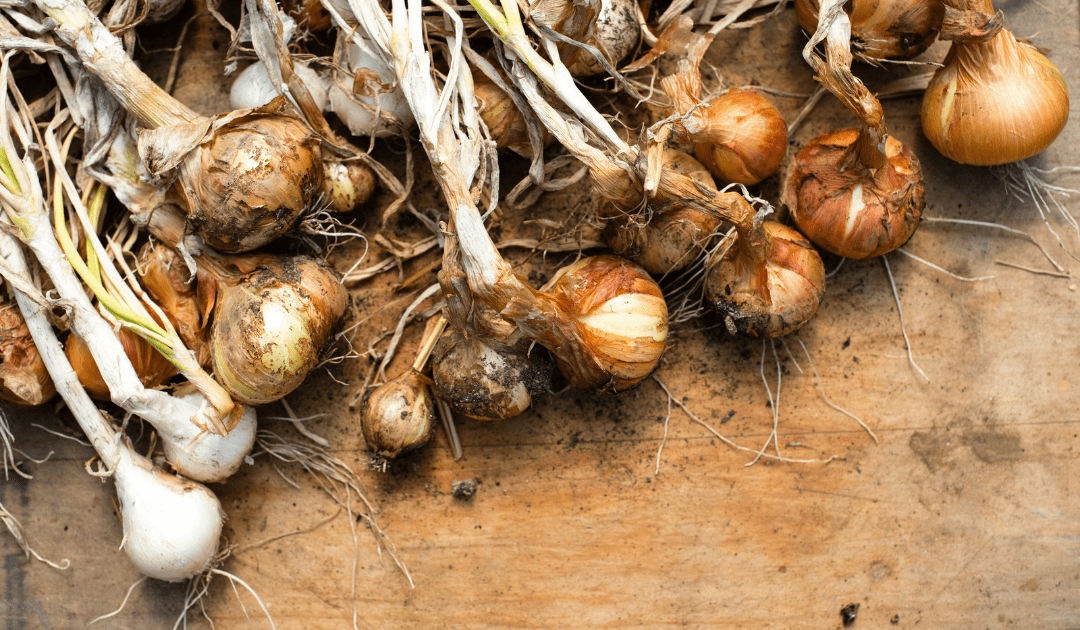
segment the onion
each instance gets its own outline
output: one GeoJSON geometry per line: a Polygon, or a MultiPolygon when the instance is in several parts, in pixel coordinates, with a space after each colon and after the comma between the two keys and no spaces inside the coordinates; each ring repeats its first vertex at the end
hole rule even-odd
{"type": "MultiPolygon", "coordinates": [[[[983,166],[1003,164],[1028,158],[1042,151],[1051,144],[1065,126],[1069,113],[1068,91],[1063,76],[1053,63],[1031,46],[1018,42],[1009,31],[1002,29],[987,41],[956,39],[941,68],[937,70],[924,94],[921,111],[922,128],[928,139],[945,156],[960,163],[983,166]]],[[[960,2],[985,13],[993,13],[991,2],[987,1],[960,2]]]]}
{"type": "Polygon", "coordinates": [[[333,212],[350,212],[369,199],[374,190],[375,180],[371,171],[366,167],[356,162],[344,162],[324,160],[325,174],[323,194],[327,210],[333,212]]]}
{"type": "MultiPolygon", "coordinates": [[[[514,103],[512,98],[482,72],[473,72],[474,94],[480,106],[479,115],[488,129],[492,139],[500,149],[508,149],[524,157],[532,157],[532,152],[527,125],[524,116],[514,103]]],[[[543,129],[543,141],[546,146],[554,138],[543,129]]]]}
{"type": "MultiPolygon", "coordinates": [[[[720,223],[720,219],[658,192],[650,198],[648,208],[650,216],[644,224],[610,206],[602,213],[610,217],[603,232],[603,237],[612,250],[640,265],[650,274],[657,276],[681,269],[697,258],[706,239],[720,223]]],[[[663,169],[687,175],[706,189],[717,190],[713,178],[703,164],[681,151],[668,149],[663,152],[663,169]]]]}
{"type": "MultiPolygon", "coordinates": [[[[354,76],[350,77],[351,85],[332,81],[328,90],[329,110],[337,115],[353,135],[360,136],[388,137],[395,135],[399,132],[387,126],[386,122],[380,118],[377,112],[391,116],[405,127],[411,126],[414,121],[412,111],[404,97],[394,70],[380,58],[369,54],[358,46],[342,37],[338,41],[338,50],[335,54],[354,76]]],[[[375,45],[365,38],[371,46],[375,45]]]]}
{"type": "Polygon", "coordinates": [[[0,297],[0,302],[3,306],[0,310],[0,399],[24,407],[31,407],[45,403],[55,395],[56,389],[20,311],[13,302],[0,297]]]}
{"type": "MultiPolygon", "coordinates": [[[[238,400],[247,404],[262,404],[276,400],[296,389],[319,362],[321,354],[331,340],[348,304],[348,294],[337,275],[328,266],[306,257],[256,258],[258,267],[239,279],[227,278],[217,270],[217,280],[223,284],[216,304],[211,342],[212,363],[216,379],[238,400]]],[[[233,264],[246,264],[232,258],[233,264]]]]}
{"type": "Polygon", "coordinates": [[[478,335],[465,336],[455,329],[451,334],[442,338],[435,348],[432,359],[432,369],[436,395],[450,404],[453,412],[480,420],[504,420],[520,414],[530,406],[534,396],[547,388],[549,372],[509,345],[478,335]]]}
{"type": "Polygon", "coordinates": [[[758,183],[775,172],[787,153],[787,126],[778,109],[767,99],[752,89],[731,89],[703,106],[695,108],[700,102],[700,76],[696,69],[663,78],[662,83],[677,112],[687,115],[675,124],[675,139],[694,142],[694,154],[720,181],[750,185],[758,183]]]}
{"type": "Polygon", "coordinates": [[[425,381],[416,370],[412,370],[378,387],[367,396],[361,408],[361,427],[365,440],[376,456],[385,460],[391,460],[419,449],[428,443],[433,435],[434,405],[425,381]]]}
{"type": "MultiPolygon", "coordinates": [[[[178,373],[176,367],[146,341],[127,328],[121,328],[117,333],[126,355],[135,369],[144,387],[156,389],[178,373]]],[[[110,392],[90,351],[84,342],[76,335],[69,335],[64,350],[81,383],[91,397],[100,400],[110,400],[110,392]]]]}
{"type": "MultiPolygon", "coordinates": [[[[606,54],[613,68],[636,48],[642,32],[637,17],[637,0],[601,0],[601,7],[593,27],[592,36],[587,42],[606,54]]],[[[567,67],[573,76],[589,76],[606,72],[590,53],[582,51],[574,62],[567,67]]]]}
{"type": "MultiPolygon", "coordinates": [[[[234,110],[251,109],[266,105],[282,93],[274,85],[263,63],[255,62],[243,70],[235,79],[230,90],[230,105],[234,110]]],[[[293,69],[308,89],[319,111],[325,111],[328,103],[327,88],[327,80],[305,63],[293,63],[293,69]]]]}
{"type": "Polygon", "coordinates": [[[836,255],[859,259],[883,255],[903,245],[917,228],[924,205],[924,184],[919,160],[895,138],[887,137],[886,145],[887,162],[878,169],[871,169],[857,163],[851,164],[862,137],[859,129],[847,129],[824,134],[813,140],[796,155],[791,164],[787,184],[788,204],[796,225],[811,241],[836,255]]]}
{"type": "MultiPolygon", "coordinates": [[[[945,6],[940,0],[854,0],[845,6],[851,23],[851,46],[855,54],[870,59],[908,59],[925,51],[935,40],[941,27],[945,6]]],[[[795,0],[796,16],[800,25],[806,32],[813,33],[817,30],[819,5],[818,0],[795,0]]]]}
{"type": "Polygon", "coordinates": [[[86,68],[98,76],[125,109],[146,128],[139,134],[139,153],[151,174],[164,183],[175,179],[194,230],[216,249],[233,252],[250,250],[283,235],[311,207],[322,186],[321,144],[300,116],[289,109],[285,99],[276,100],[262,108],[232,112],[209,119],[198,115],[159,88],[128,59],[121,42],[78,0],[34,0],[38,7],[57,22],[55,33],[80,56],[86,68]]]}
{"type": "Polygon", "coordinates": [[[561,372],[577,387],[621,392],[635,385],[652,373],[664,352],[668,329],[668,316],[666,303],[659,288],[646,271],[626,259],[611,255],[599,255],[585,258],[561,270],[551,293],[574,326],[590,361],[569,362],[560,356],[557,362],[561,372]]]}
{"type": "Polygon", "coordinates": [[[199,364],[205,367],[210,363],[208,327],[212,302],[206,291],[198,292],[199,284],[191,277],[183,260],[171,247],[149,243],[140,251],[139,262],[140,283],[150,296],[163,310],[187,347],[194,353],[199,364]]]}
{"type": "Polygon", "coordinates": [[[705,283],[706,301],[720,312],[729,333],[761,338],[774,338],[794,332],[808,321],[815,313],[825,290],[825,271],[819,255],[800,233],[779,223],[768,221],[762,224],[766,238],[766,259],[762,262],[755,261],[738,242],[734,243],[719,260],[709,262],[705,283]]]}

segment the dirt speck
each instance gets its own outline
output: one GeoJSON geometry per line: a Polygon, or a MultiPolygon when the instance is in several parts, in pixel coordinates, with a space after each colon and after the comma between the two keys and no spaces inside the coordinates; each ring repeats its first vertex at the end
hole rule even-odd
{"type": "Polygon", "coordinates": [[[1022,457],[1023,452],[1019,435],[987,429],[987,430],[970,431],[964,435],[963,442],[971,448],[975,456],[980,460],[989,464],[1016,461],[1022,457]]]}
{"type": "Polygon", "coordinates": [[[872,563],[868,572],[870,577],[873,582],[878,582],[892,575],[893,570],[891,566],[884,562],[877,560],[872,563]]]}
{"type": "Polygon", "coordinates": [[[471,501],[476,493],[479,482],[475,479],[471,479],[457,480],[452,483],[451,489],[453,498],[464,501],[471,501]]]}
{"type": "Polygon", "coordinates": [[[912,450],[923,462],[930,472],[938,472],[947,462],[950,450],[949,442],[936,432],[913,432],[908,444],[912,450]]]}
{"type": "Polygon", "coordinates": [[[1036,592],[1039,588],[1038,583],[1036,579],[1032,578],[1023,583],[1019,588],[1020,591],[1025,592],[1036,592]]]}
{"type": "Polygon", "coordinates": [[[846,605],[841,609],[840,613],[844,627],[849,627],[856,621],[860,604],[856,603],[846,605]]]}

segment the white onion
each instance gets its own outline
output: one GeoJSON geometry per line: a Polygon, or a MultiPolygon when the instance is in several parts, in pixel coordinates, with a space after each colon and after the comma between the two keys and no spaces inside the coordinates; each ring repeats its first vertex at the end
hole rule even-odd
{"type": "MultiPolygon", "coordinates": [[[[636,0],[601,0],[601,9],[597,16],[590,44],[599,48],[606,49],[611,58],[612,65],[617,67],[620,61],[632,52],[637,45],[641,31],[636,15],[637,7],[636,0]]],[[[588,76],[603,73],[604,69],[589,52],[583,51],[568,69],[573,76],[588,76]]]]}
{"type": "Polygon", "coordinates": [[[379,93],[376,98],[365,96],[351,96],[336,82],[332,81],[328,91],[330,104],[329,111],[334,112],[355,136],[366,136],[385,137],[397,134],[383,125],[377,126],[378,120],[374,112],[367,109],[357,101],[397,117],[405,126],[411,126],[414,121],[412,112],[397,81],[397,77],[392,68],[380,58],[370,55],[353,43],[348,43],[349,71],[354,72],[361,69],[373,70],[381,83],[396,86],[392,91],[379,93]]]}
{"type": "MultiPolygon", "coordinates": [[[[233,83],[230,93],[230,103],[233,110],[250,109],[265,105],[281,94],[273,84],[262,62],[256,62],[243,70],[233,83]]],[[[326,111],[328,101],[327,92],[327,81],[317,72],[304,64],[296,63],[293,70],[304,83],[320,111],[326,111]]]]}
{"type": "Polygon", "coordinates": [[[176,397],[179,409],[176,422],[154,426],[162,440],[167,461],[181,474],[188,478],[207,483],[222,481],[236,472],[253,447],[257,425],[257,416],[254,407],[247,406],[236,426],[225,436],[203,431],[189,420],[206,400],[199,393],[176,397]]]}
{"type": "Polygon", "coordinates": [[[122,516],[124,535],[122,546],[134,565],[146,576],[170,582],[182,581],[205,571],[216,556],[224,518],[219,501],[205,486],[173,476],[155,467],[145,458],[135,453],[129,445],[125,444],[118,449],[119,456],[113,470],[122,516]]]}

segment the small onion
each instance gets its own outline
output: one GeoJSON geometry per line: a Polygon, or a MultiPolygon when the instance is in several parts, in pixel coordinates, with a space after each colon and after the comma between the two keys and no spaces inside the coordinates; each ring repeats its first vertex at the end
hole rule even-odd
{"type": "Polygon", "coordinates": [[[1003,164],[1028,158],[1046,149],[1065,127],[1069,113],[1068,91],[1063,76],[1053,63],[1031,46],[1018,42],[1010,32],[1003,29],[988,42],[955,42],[942,67],[937,70],[924,94],[921,110],[921,120],[924,133],[938,151],[950,159],[965,164],[985,166],[1003,164]]]}
{"type": "Polygon", "coordinates": [[[361,408],[361,429],[367,443],[377,456],[386,460],[391,460],[423,447],[432,438],[435,413],[434,404],[425,381],[414,369],[378,387],[367,396],[361,408]]]}
{"type": "Polygon", "coordinates": [[[668,329],[668,315],[666,303],[660,289],[644,269],[621,257],[610,255],[600,255],[585,258],[561,270],[551,293],[572,324],[588,355],[585,360],[571,364],[560,358],[558,362],[559,368],[574,386],[582,388],[621,391],[632,387],[652,373],[664,352],[668,329]]]}
{"type": "Polygon", "coordinates": [[[785,157],[787,149],[787,126],[780,112],[769,100],[753,89],[732,89],[712,101],[704,108],[706,121],[697,133],[691,132],[695,155],[716,177],[725,182],[753,185],[773,174],[785,157]]]}
{"type": "Polygon", "coordinates": [[[318,363],[348,305],[348,294],[335,273],[324,265],[306,257],[284,258],[264,264],[235,284],[227,284],[219,296],[215,310],[211,346],[212,363],[216,379],[240,402],[256,405],[274,401],[294,390],[318,363]]]}
{"type": "Polygon", "coordinates": [[[369,199],[374,190],[375,184],[374,176],[368,168],[356,162],[325,161],[324,165],[326,175],[324,183],[324,202],[328,211],[335,212],[350,212],[369,199]]]}
{"type": "Polygon", "coordinates": [[[395,135],[396,131],[387,127],[376,115],[376,110],[394,117],[406,127],[411,126],[414,121],[412,112],[398,82],[395,72],[380,58],[369,54],[355,44],[339,40],[339,46],[346,45],[348,70],[357,74],[350,95],[336,82],[331,82],[328,90],[329,104],[328,111],[334,112],[355,136],[389,137],[395,135]]]}
{"type": "Polygon", "coordinates": [[[466,337],[455,329],[450,335],[443,337],[435,348],[432,359],[432,369],[436,395],[450,404],[453,412],[480,420],[503,420],[519,415],[531,405],[533,395],[542,392],[547,384],[549,371],[538,365],[527,356],[506,345],[475,335],[466,337]]]}
{"type": "Polygon", "coordinates": [[[924,205],[924,184],[919,160],[894,137],[886,137],[885,162],[879,169],[871,169],[851,160],[862,135],[858,129],[845,129],[820,135],[800,151],[791,163],[784,194],[796,226],[815,244],[839,256],[860,259],[882,255],[904,245],[917,228],[924,205]]]}
{"type": "MultiPolygon", "coordinates": [[[[935,41],[942,24],[944,5],[940,0],[855,0],[845,5],[851,24],[851,45],[855,53],[871,59],[908,59],[922,53],[935,41]]],[[[814,33],[817,29],[820,4],[818,0],[795,0],[796,16],[801,27],[808,33],[814,33]]]]}
{"type": "Polygon", "coordinates": [[[774,338],[794,332],[808,321],[817,310],[825,289],[825,271],[820,257],[807,240],[796,231],[779,223],[768,221],[763,223],[767,243],[765,263],[755,262],[737,242],[730,247],[720,260],[710,263],[705,281],[706,301],[719,312],[730,333],[759,338],[774,338]]]}
{"type": "MultiPolygon", "coordinates": [[[[593,27],[593,34],[588,43],[608,54],[610,63],[615,67],[636,48],[642,32],[637,17],[637,0],[602,0],[601,7],[593,27]]],[[[582,51],[568,68],[572,75],[581,77],[595,75],[605,72],[603,67],[590,53],[582,51]]]]}
{"type": "MultiPolygon", "coordinates": [[[[603,238],[616,253],[637,263],[650,274],[657,276],[681,269],[696,259],[705,240],[720,223],[719,219],[696,209],[682,204],[659,192],[649,200],[650,219],[642,225],[624,214],[609,209],[604,213],[611,216],[603,232],[603,238]]],[[[714,180],[704,165],[682,151],[667,148],[663,155],[663,169],[685,174],[705,188],[716,190],[714,180]]]]}
{"type": "MultiPolygon", "coordinates": [[[[148,388],[155,388],[160,386],[178,373],[176,367],[146,341],[127,328],[121,328],[117,335],[127,356],[144,386],[148,388]]],[[[64,351],[80,382],[90,396],[98,400],[110,400],[110,391],[85,343],[76,335],[70,334],[65,343],[64,351]]]]}
{"type": "Polygon", "coordinates": [[[56,394],[55,386],[32,338],[20,310],[13,301],[0,308],[0,399],[24,407],[31,407],[45,403],[56,394]]]}

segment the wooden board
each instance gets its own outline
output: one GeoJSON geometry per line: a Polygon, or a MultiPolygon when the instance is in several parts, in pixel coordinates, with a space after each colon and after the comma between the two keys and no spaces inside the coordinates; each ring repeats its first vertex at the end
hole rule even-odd
{"type": "MultiPolygon", "coordinates": [[[[1080,383],[1076,281],[999,266],[997,260],[1048,270],[1046,258],[1026,239],[990,229],[927,223],[906,249],[963,276],[994,276],[974,283],[957,280],[900,255],[890,256],[914,359],[930,380],[909,364],[897,310],[882,261],[847,262],[831,280],[818,318],[782,345],[730,339],[706,322],[677,330],[658,376],[697,416],[737,444],[757,450],[766,442],[775,421],[762,375],[776,396],[780,451],[789,459],[833,459],[827,463],[777,463],[727,446],[677,408],[670,405],[655,381],[613,398],[568,390],[545,398],[521,418],[498,424],[458,421],[466,457],[454,462],[443,437],[422,454],[383,473],[362,468],[367,456],[348,402],[367,364],[359,359],[335,370],[348,388],[321,374],[290,400],[299,415],[328,414],[308,426],[333,440],[335,454],[361,472],[380,524],[415,580],[413,588],[361,522],[354,537],[348,517],[299,467],[262,456],[216,490],[229,517],[226,537],[234,552],[220,565],[259,593],[278,628],[331,629],[358,628],[840,628],[842,607],[860,604],[854,628],[1076,628],[1080,615],[1080,383]],[[864,419],[880,442],[824,400],[813,370],[831,401],[864,419]],[[471,501],[453,497],[450,486],[463,478],[480,482],[471,501]]],[[[0,628],[74,628],[117,608],[139,576],[123,556],[111,485],[82,472],[91,450],[30,425],[62,430],[65,416],[5,409],[23,453],[49,461],[27,466],[34,479],[10,478],[0,485],[0,500],[23,524],[35,549],[49,558],[71,560],[64,572],[25,558],[10,537],[1,535],[0,628]]],[[[919,154],[926,170],[930,216],[997,221],[1032,234],[1064,267],[1080,269],[1055,243],[1032,204],[1012,197],[991,171],[946,163],[919,134],[917,97],[885,102],[890,131],[919,154]]],[[[803,43],[791,10],[759,27],[724,33],[708,56],[731,86],[753,82],[808,94],[814,84],[797,54],[803,43]]],[[[1009,28],[1046,46],[1071,86],[1080,85],[1077,4],[1055,0],[1048,3],[1002,3],[1009,28]]],[[[124,610],[99,628],[170,628],[181,611],[188,586],[149,581],[136,587],[124,610]]],[[[203,609],[219,628],[270,628],[252,597],[218,575],[187,625],[208,628],[203,609]]],[[[796,148],[824,129],[853,123],[841,106],[825,100],[792,138],[796,148]]],[[[1080,164],[1080,132],[1074,122],[1036,165],[1080,164]]],[[[273,406],[263,411],[263,427],[285,435],[293,433],[273,406]]],[[[372,280],[365,295],[387,295],[397,277],[372,280]]],[[[1077,233],[1052,221],[1072,252],[1080,251],[1077,233]]],[[[776,98],[790,120],[802,101],[776,98]]],[[[548,197],[547,212],[559,212],[571,202],[548,197]]],[[[409,355],[420,331],[412,325],[402,355],[409,355]]],[[[386,302],[369,298],[364,316],[386,302]]],[[[1076,187],[1076,175],[1054,182],[1076,187]]]]}

